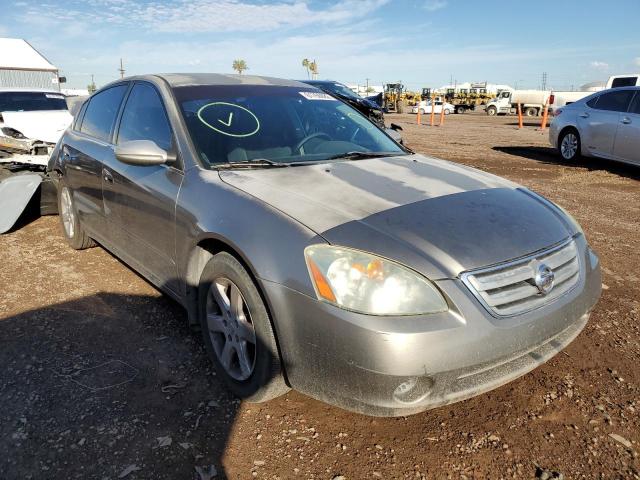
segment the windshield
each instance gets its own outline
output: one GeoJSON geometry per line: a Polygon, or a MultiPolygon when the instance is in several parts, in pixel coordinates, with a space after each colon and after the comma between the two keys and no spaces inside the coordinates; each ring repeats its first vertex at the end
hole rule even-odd
{"type": "Polygon", "coordinates": [[[329,95],[314,88],[251,85],[175,87],[174,91],[197,152],[205,166],[217,166],[224,163],[247,162],[253,160],[265,160],[283,164],[299,162],[319,162],[358,152],[369,152],[375,154],[404,155],[405,151],[365,117],[353,108],[329,95]]]}
{"type": "Polygon", "coordinates": [[[56,110],[68,110],[64,95],[60,94],[44,92],[0,92],[0,112],[5,111],[33,111],[56,110]]]}
{"type": "Polygon", "coordinates": [[[357,99],[363,99],[350,89],[344,85],[339,83],[326,83],[324,86],[329,90],[337,94],[350,98],[357,99]]]}

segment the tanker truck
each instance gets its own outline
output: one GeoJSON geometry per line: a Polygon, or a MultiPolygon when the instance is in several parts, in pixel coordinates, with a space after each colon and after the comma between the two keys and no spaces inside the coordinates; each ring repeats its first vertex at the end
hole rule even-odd
{"type": "Polygon", "coordinates": [[[551,92],[543,90],[517,90],[505,89],[498,92],[497,97],[493,99],[486,104],[485,112],[490,116],[512,114],[517,113],[517,108],[518,102],[521,106],[523,115],[530,117],[540,115],[544,108],[545,104],[549,103],[551,92]]]}
{"type": "Polygon", "coordinates": [[[588,91],[556,91],[534,90],[514,90],[506,89],[499,91],[497,97],[488,102],[485,109],[486,113],[491,116],[497,115],[516,114],[518,102],[520,103],[523,115],[531,117],[541,115],[546,104],[549,108],[549,113],[553,113],[553,110],[574,102],[593,93],[588,91]]]}

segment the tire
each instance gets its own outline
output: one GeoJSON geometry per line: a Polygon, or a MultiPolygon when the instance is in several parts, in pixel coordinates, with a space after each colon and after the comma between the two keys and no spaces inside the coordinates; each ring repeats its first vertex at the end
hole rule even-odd
{"type": "Polygon", "coordinates": [[[492,116],[496,116],[497,114],[497,110],[495,107],[491,106],[486,109],[486,111],[487,115],[492,116]]]}
{"type": "Polygon", "coordinates": [[[73,198],[72,192],[62,176],[58,184],[57,201],[58,209],[62,232],[68,244],[73,248],[77,250],[87,249],[96,245],[95,241],[88,236],[79,219],[73,198]]]}
{"type": "Polygon", "coordinates": [[[426,114],[426,110],[424,109],[420,109],[420,112],[422,115],[426,114]]]}
{"type": "Polygon", "coordinates": [[[558,143],[558,151],[562,159],[568,162],[573,162],[579,159],[581,150],[581,143],[579,134],[576,129],[570,128],[561,133],[558,143]]]}
{"type": "Polygon", "coordinates": [[[530,107],[524,110],[526,111],[524,112],[525,116],[529,117],[533,117],[538,115],[538,111],[536,108],[530,107]]]}
{"type": "Polygon", "coordinates": [[[457,114],[464,114],[466,111],[467,110],[463,107],[458,107],[456,111],[457,114]]]}
{"type": "Polygon", "coordinates": [[[453,112],[449,109],[445,109],[444,112],[445,115],[449,115],[453,112]]]}
{"type": "Polygon", "coordinates": [[[216,370],[233,394],[249,402],[265,402],[286,393],[289,389],[285,382],[275,337],[267,309],[253,280],[241,263],[229,253],[221,252],[211,258],[202,272],[198,291],[199,313],[204,342],[216,370]]]}

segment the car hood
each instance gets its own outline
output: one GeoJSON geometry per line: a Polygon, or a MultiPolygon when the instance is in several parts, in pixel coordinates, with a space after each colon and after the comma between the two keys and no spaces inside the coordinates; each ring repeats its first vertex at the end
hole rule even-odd
{"type": "Polygon", "coordinates": [[[520,257],[558,243],[571,234],[571,226],[562,214],[546,200],[512,182],[469,167],[419,155],[404,156],[275,169],[220,171],[223,181],[267,203],[302,223],[331,243],[366,250],[401,262],[435,279],[456,277],[461,271],[483,267],[520,257]]]}
{"type": "Polygon", "coordinates": [[[73,118],[71,114],[65,110],[52,110],[50,111],[12,111],[0,112],[3,119],[1,126],[10,127],[20,132],[26,137],[30,139],[51,143],[56,143],[70,124],[73,118]]]}

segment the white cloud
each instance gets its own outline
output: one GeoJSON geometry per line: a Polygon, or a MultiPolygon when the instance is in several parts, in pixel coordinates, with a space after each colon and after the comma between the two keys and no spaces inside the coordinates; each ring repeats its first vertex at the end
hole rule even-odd
{"type": "Polygon", "coordinates": [[[605,62],[599,61],[591,61],[589,65],[590,65],[590,67],[596,70],[604,71],[608,71],[609,69],[609,64],[605,62]]]}
{"type": "Polygon", "coordinates": [[[448,5],[448,1],[446,0],[426,0],[424,3],[423,8],[431,12],[439,10],[444,8],[448,5]]]}
{"type": "Polygon", "coordinates": [[[635,66],[636,66],[640,67],[640,57],[636,57],[633,62],[635,66]]]}
{"type": "MultiPolygon", "coordinates": [[[[65,8],[56,19],[135,27],[154,32],[199,33],[272,31],[277,29],[309,26],[342,24],[363,16],[363,12],[369,13],[387,3],[390,0],[347,0],[325,3],[317,8],[311,6],[309,0],[278,0],[274,3],[266,3],[247,0],[180,0],[169,2],[154,0],[147,2],[139,2],[135,0],[90,0],[84,8],[65,8]]],[[[32,6],[24,17],[25,21],[38,13],[36,8],[32,6]]]]}

